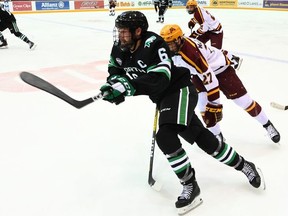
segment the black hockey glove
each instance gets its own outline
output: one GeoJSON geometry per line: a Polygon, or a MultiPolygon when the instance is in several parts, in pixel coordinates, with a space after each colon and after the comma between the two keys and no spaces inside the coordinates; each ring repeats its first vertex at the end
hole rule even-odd
{"type": "Polygon", "coordinates": [[[124,77],[115,76],[113,80],[113,78],[110,80],[100,88],[100,90],[104,96],[103,99],[104,100],[108,101],[117,105],[125,101],[125,96],[132,96],[135,92],[135,90],[131,83],[129,82],[128,78],[124,77]]]}
{"type": "Polygon", "coordinates": [[[202,117],[207,127],[212,127],[216,125],[216,123],[217,123],[222,120],[223,116],[222,111],[223,107],[222,104],[217,104],[207,103],[206,108],[206,110],[203,114],[202,112],[202,117]]]}

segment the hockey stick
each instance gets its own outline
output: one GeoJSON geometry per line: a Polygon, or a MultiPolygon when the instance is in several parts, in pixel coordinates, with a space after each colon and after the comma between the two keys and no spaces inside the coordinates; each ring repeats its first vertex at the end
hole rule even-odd
{"type": "Polygon", "coordinates": [[[285,106],[277,103],[275,102],[271,102],[270,105],[274,108],[282,110],[287,110],[288,109],[288,105],[285,106]]]}
{"type": "Polygon", "coordinates": [[[156,133],[158,121],[158,111],[157,107],[156,107],[154,119],[153,131],[152,136],[152,142],[150,154],[149,175],[148,173],[148,183],[151,187],[157,191],[159,191],[161,190],[162,184],[157,181],[153,178],[153,165],[154,159],[155,145],[156,133]]]}
{"type": "Polygon", "coordinates": [[[20,75],[21,79],[28,84],[47,92],[63,100],[73,106],[79,109],[99,99],[103,98],[102,92],[97,95],[81,101],[76,100],[72,98],[62,91],[50,83],[46,81],[35,75],[28,72],[21,72],[20,75]]]}

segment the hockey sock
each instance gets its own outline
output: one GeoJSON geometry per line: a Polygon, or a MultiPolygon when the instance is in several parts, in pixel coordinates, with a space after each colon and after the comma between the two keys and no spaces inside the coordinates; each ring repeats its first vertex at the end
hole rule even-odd
{"type": "Polygon", "coordinates": [[[222,143],[222,145],[218,153],[216,153],[213,157],[222,163],[223,163],[231,167],[233,167],[237,170],[241,170],[243,167],[244,161],[243,159],[232,147],[225,143],[222,143]]]}
{"type": "Polygon", "coordinates": [[[27,37],[27,36],[21,33],[16,34],[14,35],[19,38],[25,42],[27,43],[31,42],[27,37]]]}
{"type": "Polygon", "coordinates": [[[182,182],[186,182],[190,180],[194,180],[195,178],[195,172],[193,168],[192,168],[188,157],[184,149],[182,147],[175,152],[166,156],[168,160],[170,165],[177,176],[180,180],[182,182]]]}

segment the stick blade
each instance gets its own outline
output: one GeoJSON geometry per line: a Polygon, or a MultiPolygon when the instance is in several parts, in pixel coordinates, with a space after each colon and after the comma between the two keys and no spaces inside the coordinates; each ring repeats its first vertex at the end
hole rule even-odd
{"type": "Polygon", "coordinates": [[[160,181],[154,181],[156,180],[152,179],[147,183],[151,186],[152,190],[153,188],[154,190],[159,192],[162,188],[162,183],[158,182],[160,181]]]}
{"type": "Polygon", "coordinates": [[[63,100],[73,106],[79,109],[93,102],[94,102],[93,98],[89,98],[83,101],[78,101],[72,98],[68,95],[50,83],[35,75],[31,73],[25,71],[20,73],[20,78],[26,83],[37,88],[47,92],[63,100]]]}
{"type": "Polygon", "coordinates": [[[270,103],[271,107],[281,110],[287,110],[288,108],[288,106],[285,106],[275,102],[272,102],[270,103]]]}

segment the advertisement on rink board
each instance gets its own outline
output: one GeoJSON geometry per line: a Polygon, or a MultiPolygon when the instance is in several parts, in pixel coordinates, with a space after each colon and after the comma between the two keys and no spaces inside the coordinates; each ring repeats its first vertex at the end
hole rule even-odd
{"type": "Polygon", "coordinates": [[[249,8],[253,7],[258,8],[263,8],[263,0],[238,0],[238,5],[239,7],[246,8],[246,7],[249,8]]]}
{"type": "Polygon", "coordinates": [[[264,8],[284,8],[288,9],[288,0],[264,0],[263,5],[264,8]]]}
{"type": "Polygon", "coordinates": [[[88,9],[95,9],[104,8],[104,1],[75,1],[74,4],[74,8],[77,9],[83,10],[88,9]]]}
{"type": "Polygon", "coordinates": [[[36,10],[69,10],[70,8],[70,6],[69,1],[37,1],[35,2],[36,4],[36,10]]]}
{"type": "Polygon", "coordinates": [[[13,2],[13,11],[32,11],[32,2],[30,1],[17,1],[13,2]]]}
{"type": "MultiPolygon", "coordinates": [[[[69,10],[73,11],[82,10],[86,10],[109,9],[109,0],[86,0],[64,1],[55,1],[46,0],[36,1],[14,0],[0,0],[0,4],[4,4],[5,8],[11,11],[28,11],[54,11],[69,10]]],[[[198,0],[198,5],[203,7],[218,8],[255,8],[259,9],[263,8],[286,9],[288,10],[288,0],[198,0]]],[[[117,4],[116,8],[130,8],[135,10],[143,8],[149,8],[154,9],[154,0],[117,0],[117,4]]],[[[173,8],[185,8],[187,0],[173,0],[173,8]]]]}
{"type": "Polygon", "coordinates": [[[218,8],[217,7],[225,8],[228,7],[226,8],[233,7],[237,7],[238,3],[238,1],[236,0],[210,0],[210,6],[218,8]]]}

